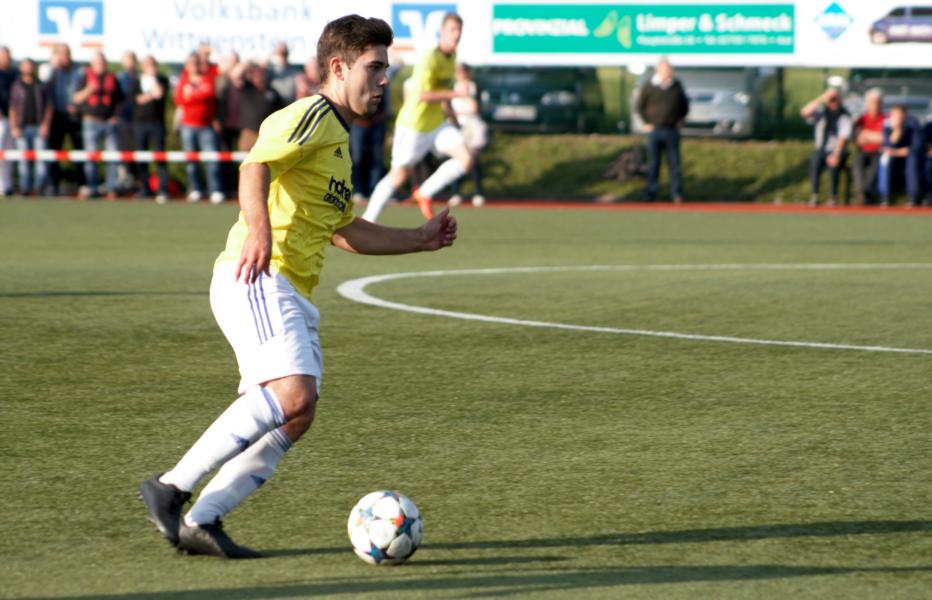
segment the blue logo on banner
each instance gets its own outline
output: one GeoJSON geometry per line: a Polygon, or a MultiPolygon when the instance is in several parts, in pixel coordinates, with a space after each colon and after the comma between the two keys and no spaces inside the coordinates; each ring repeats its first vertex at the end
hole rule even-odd
{"type": "Polygon", "coordinates": [[[392,5],[392,28],[397,39],[417,41],[427,38],[437,40],[443,16],[447,13],[456,11],[456,4],[424,4],[405,3],[392,5]]]}
{"type": "Polygon", "coordinates": [[[70,39],[86,35],[97,36],[103,35],[103,0],[39,0],[39,35],[70,39]]]}
{"type": "Polygon", "coordinates": [[[854,20],[837,2],[833,2],[819,15],[815,19],[816,24],[833,40],[841,36],[850,26],[854,20]]]}

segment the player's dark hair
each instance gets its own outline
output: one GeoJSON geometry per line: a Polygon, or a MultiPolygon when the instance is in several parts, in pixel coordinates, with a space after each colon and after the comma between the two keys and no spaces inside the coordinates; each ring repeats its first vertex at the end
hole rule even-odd
{"type": "Polygon", "coordinates": [[[454,12],[445,13],[441,22],[441,26],[446,24],[447,21],[453,20],[457,22],[462,29],[463,25],[463,20],[461,16],[454,12]]]}
{"type": "Polygon", "coordinates": [[[393,34],[389,25],[383,20],[376,18],[365,18],[353,13],[330,22],[326,25],[318,41],[317,48],[317,59],[321,82],[325,83],[329,76],[329,64],[332,57],[337,56],[350,66],[369,47],[378,45],[391,46],[393,42],[393,34]]]}
{"type": "Polygon", "coordinates": [[[891,111],[896,110],[900,111],[904,113],[908,113],[908,109],[906,105],[901,103],[893,104],[890,108],[891,111]]]}

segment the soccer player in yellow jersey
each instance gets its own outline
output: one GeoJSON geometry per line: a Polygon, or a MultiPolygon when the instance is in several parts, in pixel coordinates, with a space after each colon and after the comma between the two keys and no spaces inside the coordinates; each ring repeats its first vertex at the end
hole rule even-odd
{"type": "Polygon", "coordinates": [[[425,218],[431,219],[433,215],[432,206],[433,196],[470,170],[474,159],[457,127],[446,122],[447,115],[453,115],[448,105],[451,99],[466,95],[453,89],[457,47],[461,36],[463,22],[460,16],[449,12],[443,17],[438,46],[423,56],[415,66],[412,76],[414,87],[404,101],[396,120],[390,170],[373,190],[363,218],[374,223],[397,189],[409,178],[411,169],[423,159],[428,152],[449,157],[413,194],[425,218]]]}
{"type": "Polygon", "coordinates": [[[311,302],[327,245],[362,254],[396,254],[436,250],[454,244],[457,222],[445,211],[416,229],[387,228],[353,217],[348,129],[353,120],[373,113],[386,90],[387,49],[394,39],[390,27],[382,20],[351,15],[328,23],[318,41],[317,54],[323,81],[320,93],[297,101],[267,118],[261,125],[258,140],[241,167],[239,196],[242,210],[215,265],[210,294],[213,313],[236,354],[240,372],[239,397],[214,422],[170,471],[143,482],[138,490],[158,531],[181,552],[233,558],[253,558],[260,554],[233,541],[223,530],[220,520],[270,477],[286,451],[307,431],[313,420],[323,368],[318,333],[319,313],[311,302]],[[181,510],[198,483],[217,467],[221,467],[182,519],[181,510]]]}

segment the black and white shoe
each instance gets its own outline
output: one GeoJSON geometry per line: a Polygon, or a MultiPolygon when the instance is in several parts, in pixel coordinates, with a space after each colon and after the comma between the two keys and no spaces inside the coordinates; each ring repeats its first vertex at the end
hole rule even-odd
{"type": "Polygon", "coordinates": [[[191,492],[185,492],[172,485],[166,484],[159,481],[159,474],[140,484],[138,494],[148,509],[148,519],[155,524],[160,534],[177,548],[179,541],[179,530],[182,508],[191,496],[191,492]]]}
{"type": "Polygon", "coordinates": [[[230,559],[243,559],[262,558],[261,554],[249,548],[236,544],[223,530],[222,523],[219,519],[212,524],[189,526],[183,522],[180,524],[178,549],[181,553],[213,556],[230,559]]]}

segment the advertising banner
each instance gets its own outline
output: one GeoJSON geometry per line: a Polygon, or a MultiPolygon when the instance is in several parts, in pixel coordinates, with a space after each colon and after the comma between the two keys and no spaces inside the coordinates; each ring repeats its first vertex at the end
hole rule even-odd
{"type": "Polygon", "coordinates": [[[550,5],[498,4],[494,6],[492,26],[493,51],[497,53],[522,52],[625,53],[771,53],[792,54],[794,50],[794,4],[687,4],[667,5],[645,4],[554,4],[550,5]]]}
{"type": "Polygon", "coordinates": [[[473,64],[552,65],[626,65],[651,63],[663,54],[679,65],[731,66],[895,67],[932,68],[932,0],[924,4],[901,0],[728,0],[692,2],[686,0],[626,1],[511,0],[425,1],[345,0],[339,3],[311,0],[18,0],[4,2],[0,28],[0,45],[10,46],[15,57],[29,56],[46,61],[50,44],[68,42],[77,61],[86,61],[94,49],[102,48],[113,61],[125,50],[154,55],[161,62],[179,63],[202,42],[211,44],[218,56],[233,50],[245,58],[265,59],[280,41],[289,45],[292,63],[301,63],[315,54],[317,38],[328,21],[349,13],[381,18],[391,24],[396,36],[392,59],[410,63],[421,49],[436,43],[440,23],[445,12],[457,11],[465,20],[458,58],[473,64]]]}

